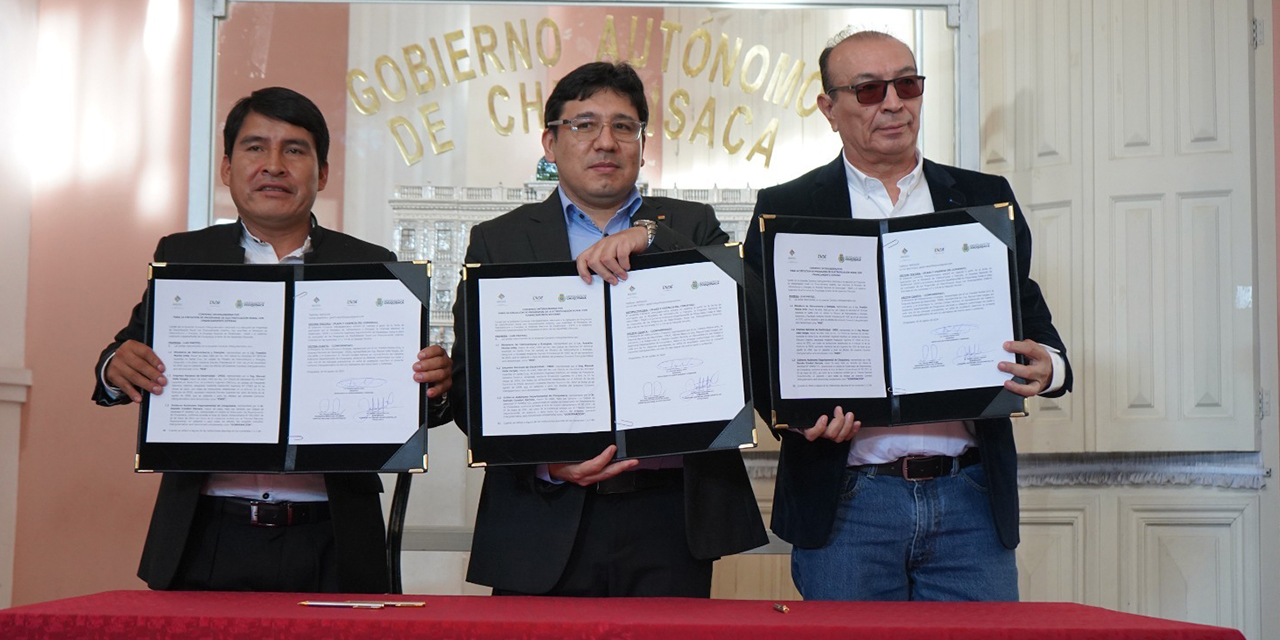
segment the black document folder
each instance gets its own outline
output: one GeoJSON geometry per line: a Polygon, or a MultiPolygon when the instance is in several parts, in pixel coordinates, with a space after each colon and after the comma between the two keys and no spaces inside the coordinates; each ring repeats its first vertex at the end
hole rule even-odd
{"type": "Polygon", "coordinates": [[[752,357],[768,358],[770,398],[758,399],[766,422],[773,428],[808,427],[838,406],[853,412],[865,427],[1026,415],[1025,398],[1002,387],[996,362],[1015,358],[997,342],[968,339],[981,327],[994,327],[1012,340],[1022,339],[1012,206],[995,205],[880,220],[762,215],[760,221],[763,279],[751,281],[753,300],[764,300],[768,345],[752,357]],[[929,376],[950,367],[975,374],[971,385],[961,378],[955,386],[929,386],[929,376]],[[979,323],[950,320],[957,311],[1007,299],[1007,309],[997,302],[979,323]],[[859,271],[870,302],[863,304],[849,302],[849,271],[859,271]],[[965,291],[966,282],[981,279],[991,286],[985,291],[965,291]],[[967,270],[965,260],[977,260],[980,251],[985,267],[967,270]],[[867,320],[856,326],[847,321],[851,316],[867,320]]]}
{"type": "Polygon", "coordinates": [[[755,446],[756,436],[748,367],[741,246],[727,245],[631,257],[630,279],[610,287],[596,275],[590,288],[579,279],[574,262],[554,263],[466,265],[463,278],[466,336],[469,466],[583,461],[597,456],[610,445],[617,445],[617,459],[640,458],[755,446]],[[723,348],[715,358],[692,356],[681,347],[706,342],[712,335],[723,348]],[[703,265],[695,272],[714,274],[703,279],[684,277],[689,265],[703,265]],[[573,339],[565,327],[574,326],[573,334],[590,337],[590,347],[573,339]],[[716,326],[702,326],[712,311],[721,322],[716,326]]]}
{"type": "MultiPolygon", "coordinates": [[[[426,470],[426,385],[388,385],[387,379],[354,373],[361,362],[413,360],[427,342],[431,267],[429,262],[383,263],[267,265],[152,264],[148,286],[146,342],[164,358],[170,383],[159,397],[143,393],[135,467],[138,471],[262,473],[366,472],[420,472],[426,470]],[[291,414],[292,401],[302,395],[317,400],[314,406],[300,407],[296,423],[291,414]],[[407,389],[412,397],[386,392],[387,388],[407,389]],[[395,336],[413,336],[411,344],[401,344],[395,336]],[[314,389],[317,380],[337,381],[314,389]],[[340,285],[349,295],[331,295],[340,285]],[[248,342],[248,334],[262,336],[259,342],[248,342]],[[162,343],[157,345],[157,330],[164,332],[162,343]],[[392,336],[381,342],[372,342],[378,336],[392,336]],[[180,291],[198,292],[184,298],[180,291]],[[376,437],[366,435],[380,428],[376,437]]],[[[396,366],[397,373],[409,381],[412,370],[396,366]]]]}

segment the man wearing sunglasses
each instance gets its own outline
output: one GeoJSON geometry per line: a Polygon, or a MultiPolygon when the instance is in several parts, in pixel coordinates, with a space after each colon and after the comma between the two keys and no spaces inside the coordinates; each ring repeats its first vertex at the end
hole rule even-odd
{"type": "MultiPolygon", "coordinates": [[[[783,433],[771,528],[793,546],[792,577],[805,599],[844,600],[1018,600],[1017,572],[1013,550],[1019,542],[1015,447],[1010,419],[963,421],[894,427],[863,427],[854,415],[836,407],[811,428],[783,433]]],[[[816,103],[844,144],[836,160],[787,183],[760,191],[754,213],[880,219],[1005,202],[1014,203],[1020,301],[1025,340],[1006,343],[1005,350],[1024,356],[1027,365],[1000,363],[999,368],[1026,382],[1007,381],[1005,387],[1023,396],[1058,396],[1070,390],[1072,378],[1064,348],[1038,285],[1029,278],[1032,237],[1006,179],[933,163],[916,149],[925,82],[907,45],[887,34],[864,31],[836,37],[818,59],[824,91],[816,103]]],[[[760,278],[762,254],[757,222],[752,221],[746,247],[748,272],[760,278]]],[[[754,328],[763,326],[764,303],[750,303],[754,328]]],[[[754,380],[767,381],[767,363],[753,357],[754,380]]],[[[766,386],[755,391],[760,398],[769,394],[766,386]]]]}
{"type": "MultiPolygon", "coordinates": [[[[615,461],[616,447],[611,445],[594,458],[582,463],[487,467],[478,508],[467,581],[494,587],[495,594],[582,596],[662,596],[709,597],[713,559],[766,544],[767,539],[742,458],[736,450],[645,460],[615,461]]],[[[465,263],[522,263],[576,260],[579,273],[589,284],[596,275],[612,286],[626,279],[630,255],[720,244],[728,240],[709,205],[639,194],[636,184],[643,157],[648,108],[642,81],[629,65],[599,62],[582,65],[559,81],[547,100],[542,138],[545,158],[558,166],[559,188],[544,202],[527,205],[473,228],[465,263]]],[[[465,333],[462,308],[455,303],[454,400],[456,423],[467,430],[465,333]]]]}

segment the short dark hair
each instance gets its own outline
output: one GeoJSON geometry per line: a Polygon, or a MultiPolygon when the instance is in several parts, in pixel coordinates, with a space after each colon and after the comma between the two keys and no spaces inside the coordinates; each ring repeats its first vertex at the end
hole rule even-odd
{"type": "Polygon", "coordinates": [[[270,87],[256,90],[250,95],[239,100],[228,114],[223,132],[225,156],[231,157],[234,145],[244,121],[250,112],[297,126],[306,130],[313,136],[320,167],[326,166],[330,142],[329,131],[325,120],[320,110],[310,99],[291,89],[280,87],[270,87]]]}
{"type": "Polygon", "coordinates": [[[627,97],[635,108],[640,122],[648,125],[649,111],[648,103],[645,96],[643,83],[633,67],[626,63],[592,62],[583,65],[573,70],[558,82],[548,98],[545,106],[544,123],[561,119],[565,103],[575,100],[585,100],[603,90],[610,90],[627,97]]]}
{"type": "Polygon", "coordinates": [[[834,36],[820,54],[819,61],[819,67],[822,85],[823,93],[829,93],[833,85],[829,73],[829,59],[834,49],[847,41],[888,40],[902,42],[890,34],[878,31],[870,30],[855,31],[847,29],[834,36]]]}

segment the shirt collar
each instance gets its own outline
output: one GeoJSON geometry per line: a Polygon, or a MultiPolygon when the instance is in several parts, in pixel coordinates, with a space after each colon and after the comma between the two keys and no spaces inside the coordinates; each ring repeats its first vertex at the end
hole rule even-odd
{"type": "MultiPolygon", "coordinates": [[[[616,219],[621,216],[628,220],[632,217],[642,204],[643,200],[638,190],[634,186],[624,203],[618,210],[614,217],[616,219]]],[[[581,213],[585,215],[578,206],[571,201],[563,189],[557,189],[565,216],[567,225],[572,225],[575,215],[581,213]]],[[[586,216],[589,221],[591,216],[586,216]]]]}
{"type": "MultiPolygon", "coordinates": [[[[238,223],[242,230],[241,246],[246,250],[247,255],[254,256],[265,256],[269,251],[271,256],[275,256],[275,249],[271,244],[253,235],[241,219],[238,223]]],[[[291,259],[296,260],[301,260],[305,254],[311,251],[312,240],[309,233],[303,245],[286,255],[278,258],[278,262],[282,263],[291,259]]],[[[316,225],[316,221],[313,215],[310,221],[312,230],[316,225]]],[[[257,263],[258,259],[250,259],[246,262],[257,263]]]]}
{"type": "MultiPolygon", "coordinates": [[[[879,190],[884,191],[884,186],[880,180],[869,176],[850,163],[842,151],[841,156],[844,163],[848,183],[850,188],[855,194],[865,196],[872,194],[879,190]]],[[[923,156],[918,148],[915,152],[916,164],[912,171],[899,180],[897,184],[901,197],[909,195],[923,180],[923,156]]]]}

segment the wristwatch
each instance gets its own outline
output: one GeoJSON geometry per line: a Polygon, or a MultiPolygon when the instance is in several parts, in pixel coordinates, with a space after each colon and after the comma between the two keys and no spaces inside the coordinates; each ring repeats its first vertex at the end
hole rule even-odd
{"type": "Polygon", "coordinates": [[[657,224],[655,221],[646,219],[641,219],[633,221],[633,227],[644,227],[647,232],[647,245],[651,246],[656,234],[657,228],[657,224]]]}

